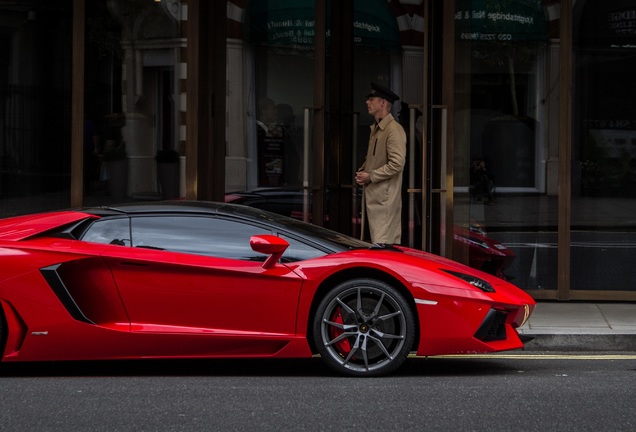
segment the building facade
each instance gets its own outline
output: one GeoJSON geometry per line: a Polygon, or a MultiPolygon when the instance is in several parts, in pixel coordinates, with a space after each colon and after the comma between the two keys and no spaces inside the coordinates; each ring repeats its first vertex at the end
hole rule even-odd
{"type": "Polygon", "coordinates": [[[636,66],[636,8],[630,0],[218,0],[96,0],[0,1],[0,216],[89,205],[173,198],[221,201],[234,191],[289,191],[301,198],[294,216],[359,237],[359,193],[353,175],[365,156],[371,118],[366,112],[365,97],[373,81],[390,88],[402,98],[393,107],[393,115],[401,121],[409,139],[403,198],[403,244],[437,253],[491,271],[502,270],[504,276],[539,300],[636,300],[636,271],[631,261],[636,251],[636,89],[631,75],[636,66]],[[486,239],[497,241],[513,253],[491,247],[486,239]]]}

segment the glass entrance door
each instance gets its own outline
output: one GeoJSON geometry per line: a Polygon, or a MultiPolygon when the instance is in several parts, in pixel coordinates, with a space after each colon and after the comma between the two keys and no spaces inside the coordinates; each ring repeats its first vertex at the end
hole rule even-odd
{"type": "Polygon", "coordinates": [[[332,227],[370,241],[369,233],[362,233],[362,188],[354,183],[355,172],[363,165],[369,144],[370,130],[376,119],[367,111],[366,99],[373,83],[391,90],[400,97],[391,107],[391,114],[402,126],[407,136],[407,146],[402,183],[401,244],[423,248],[422,236],[427,219],[424,212],[423,183],[425,170],[423,148],[427,110],[425,92],[427,86],[426,31],[425,19],[428,2],[388,2],[381,0],[357,0],[346,6],[347,2],[332,2],[330,7],[340,7],[340,11],[331,14],[333,58],[328,59],[330,71],[328,79],[329,111],[328,134],[330,143],[326,169],[329,187],[329,208],[332,227]]]}

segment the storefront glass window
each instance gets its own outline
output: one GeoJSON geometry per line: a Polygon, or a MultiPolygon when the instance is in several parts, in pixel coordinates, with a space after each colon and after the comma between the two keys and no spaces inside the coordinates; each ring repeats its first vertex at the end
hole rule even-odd
{"type": "Polygon", "coordinates": [[[636,246],[636,116],[636,87],[633,83],[633,72],[636,68],[636,6],[630,1],[605,1],[590,0],[577,3],[574,14],[579,20],[575,22],[575,60],[576,94],[574,116],[572,196],[571,288],[579,290],[634,290],[632,281],[636,276],[636,267],[632,264],[636,246]]]}
{"type": "Polygon", "coordinates": [[[455,188],[455,231],[454,254],[455,258],[507,279],[526,290],[557,290],[557,173],[556,159],[558,143],[555,138],[558,125],[558,68],[554,70],[553,64],[558,64],[558,52],[549,34],[549,14],[541,0],[494,1],[482,0],[457,0],[455,14],[456,35],[454,184],[455,188]]]}
{"type": "Polygon", "coordinates": [[[182,112],[185,108],[180,83],[187,68],[181,67],[185,60],[181,58],[186,41],[181,36],[182,8],[170,7],[167,2],[145,1],[86,1],[85,76],[84,201],[86,205],[92,205],[135,200],[173,199],[182,196],[181,180],[184,133],[182,112]]]}
{"type": "Polygon", "coordinates": [[[71,138],[71,102],[70,93],[71,71],[71,36],[72,26],[71,2],[67,0],[53,0],[42,3],[33,1],[3,2],[0,6],[0,217],[68,207],[70,203],[71,138]]]}
{"type": "Polygon", "coordinates": [[[311,131],[304,129],[304,108],[312,105],[313,95],[313,52],[301,47],[288,46],[275,48],[265,47],[253,47],[256,61],[255,65],[254,104],[256,116],[252,125],[255,129],[256,167],[257,172],[256,187],[262,188],[281,187],[298,189],[303,185],[304,136],[311,131]]]}
{"type": "MultiPolygon", "coordinates": [[[[283,188],[300,193],[305,174],[304,167],[304,109],[312,105],[313,85],[314,1],[293,2],[252,0],[234,3],[234,7],[243,6],[242,12],[235,15],[238,30],[230,29],[228,36],[228,111],[229,115],[227,173],[226,191],[253,191],[257,189],[278,189],[283,188]]],[[[273,195],[263,199],[279,200],[294,199],[291,194],[283,197],[273,195]]],[[[302,209],[300,194],[295,200],[302,209]]]]}

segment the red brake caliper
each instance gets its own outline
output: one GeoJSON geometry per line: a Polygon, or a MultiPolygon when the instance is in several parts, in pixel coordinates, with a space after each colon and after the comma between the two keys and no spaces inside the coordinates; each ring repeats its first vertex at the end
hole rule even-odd
{"type": "MultiPolygon", "coordinates": [[[[344,338],[334,344],[334,345],[338,351],[344,354],[348,354],[351,350],[351,346],[348,338],[344,338]]],[[[340,324],[345,324],[342,316],[340,306],[334,310],[330,321],[340,324]]],[[[332,340],[344,333],[342,330],[332,325],[329,330],[329,335],[332,340]]]]}

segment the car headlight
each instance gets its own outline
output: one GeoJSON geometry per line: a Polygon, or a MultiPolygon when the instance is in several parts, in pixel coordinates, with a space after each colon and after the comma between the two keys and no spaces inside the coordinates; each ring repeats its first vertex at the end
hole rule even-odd
{"type": "Polygon", "coordinates": [[[470,275],[459,272],[454,271],[445,269],[444,271],[465,281],[479,289],[484,292],[493,293],[495,292],[495,290],[490,283],[480,278],[470,275]]]}

